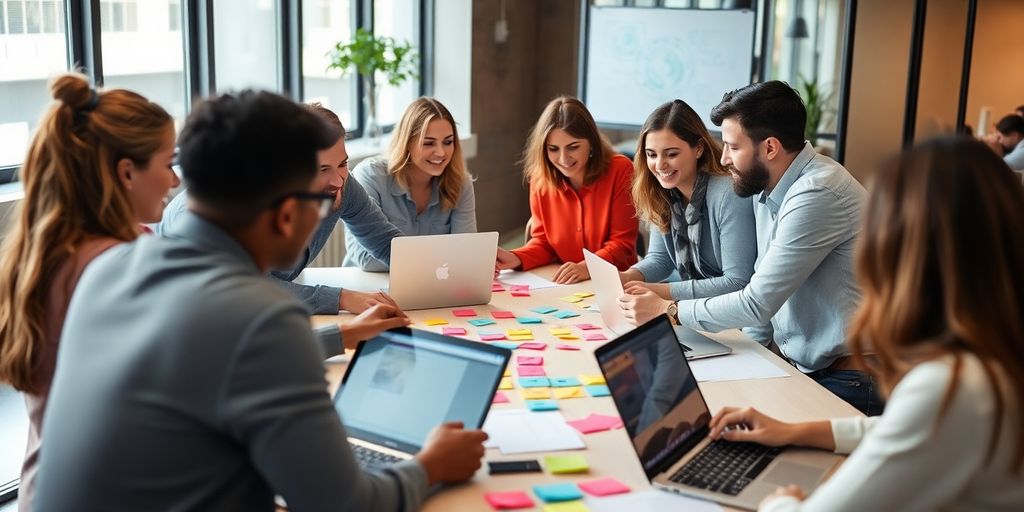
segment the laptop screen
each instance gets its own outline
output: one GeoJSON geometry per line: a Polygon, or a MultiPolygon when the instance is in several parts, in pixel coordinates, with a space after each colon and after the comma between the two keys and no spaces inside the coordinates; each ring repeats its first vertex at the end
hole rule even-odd
{"type": "Polygon", "coordinates": [[[418,452],[432,428],[444,422],[461,421],[469,429],[478,428],[482,425],[511,353],[505,349],[416,330],[406,329],[401,332],[389,331],[363,343],[350,363],[341,386],[335,397],[335,408],[341,416],[350,436],[410,453],[418,452]]]}
{"type": "Polygon", "coordinates": [[[711,416],[687,363],[680,345],[667,317],[660,316],[603,347],[597,351],[597,358],[619,412],[643,467],[648,476],[677,448],[707,425],[711,416]]]}

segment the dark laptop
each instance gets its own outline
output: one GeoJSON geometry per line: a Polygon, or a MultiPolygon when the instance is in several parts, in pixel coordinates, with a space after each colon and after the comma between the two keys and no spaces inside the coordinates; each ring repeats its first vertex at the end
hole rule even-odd
{"type": "Polygon", "coordinates": [[[485,344],[413,329],[396,329],[382,334],[359,345],[347,368],[340,387],[334,398],[335,408],[343,419],[355,457],[364,468],[374,469],[412,458],[421,448],[429,432],[443,422],[461,421],[467,429],[481,428],[511,355],[511,351],[485,344]]]}
{"type": "Polygon", "coordinates": [[[653,486],[718,502],[722,504],[754,510],[761,500],[781,485],[797,484],[806,492],[811,492],[842,459],[838,456],[826,451],[794,448],[772,448],[752,443],[738,443],[721,440],[712,442],[707,437],[711,415],[668,318],[662,315],[599,348],[595,355],[640,462],[653,486]]]}

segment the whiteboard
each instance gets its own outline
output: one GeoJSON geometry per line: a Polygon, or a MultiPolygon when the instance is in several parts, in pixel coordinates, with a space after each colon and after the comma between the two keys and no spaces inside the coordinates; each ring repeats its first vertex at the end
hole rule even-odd
{"type": "Polygon", "coordinates": [[[755,12],[751,10],[717,10],[650,8],[591,7],[589,11],[582,98],[599,124],[608,127],[640,127],[656,106],[675,99],[684,100],[698,113],[710,129],[716,129],[710,119],[710,110],[721,101],[723,93],[752,83],[755,12]]]}

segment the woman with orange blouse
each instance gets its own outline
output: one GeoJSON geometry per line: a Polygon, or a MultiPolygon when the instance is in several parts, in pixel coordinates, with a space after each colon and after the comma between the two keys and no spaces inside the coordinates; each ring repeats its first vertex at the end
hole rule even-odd
{"type": "Polygon", "coordinates": [[[498,248],[497,265],[499,269],[527,270],[553,263],[563,263],[554,276],[555,283],[566,284],[587,280],[590,276],[583,258],[583,248],[588,249],[623,271],[637,261],[636,246],[638,223],[630,192],[632,177],[632,163],[627,157],[615,153],[608,141],[601,135],[590,113],[578,99],[563,96],[552,100],[545,109],[531,132],[523,157],[525,175],[530,187],[531,226],[530,239],[523,247],[509,251],[498,248]]]}

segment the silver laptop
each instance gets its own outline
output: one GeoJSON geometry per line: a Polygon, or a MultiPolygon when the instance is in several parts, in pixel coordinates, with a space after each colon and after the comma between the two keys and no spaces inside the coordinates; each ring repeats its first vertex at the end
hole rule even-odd
{"type": "Polygon", "coordinates": [[[462,421],[467,429],[481,428],[511,354],[507,349],[413,329],[395,329],[360,344],[347,368],[340,387],[334,398],[334,404],[345,425],[353,453],[363,468],[376,469],[413,457],[421,448],[431,430],[443,422],[462,421]]]}
{"type": "MultiPolygon", "coordinates": [[[[600,313],[605,326],[620,336],[635,328],[623,314],[618,304],[618,298],[624,293],[618,270],[615,266],[584,248],[584,255],[593,284],[600,313]]],[[[729,354],[733,352],[731,348],[709,338],[698,332],[683,326],[675,326],[676,334],[682,346],[687,359],[696,359],[729,354]]]]}
{"type": "Polygon", "coordinates": [[[781,485],[796,484],[809,493],[821,483],[832,468],[841,461],[841,457],[827,451],[797,448],[771,448],[753,443],[735,443],[722,440],[712,442],[707,437],[711,414],[666,316],[660,316],[597,349],[595,355],[640,462],[651,484],[658,488],[711,500],[726,505],[754,510],[761,500],[781,485]]]}
{"type": "Polygon", "coordinates": [[[485,304],[490,303],[497,250],[498,232],[396,237],[392,239],[389,290],[390,295],[403,310],[411,310],[485,304]]]}

